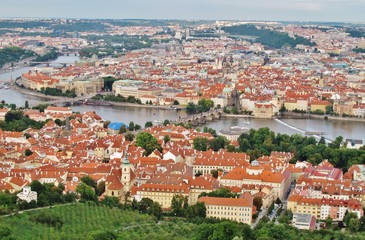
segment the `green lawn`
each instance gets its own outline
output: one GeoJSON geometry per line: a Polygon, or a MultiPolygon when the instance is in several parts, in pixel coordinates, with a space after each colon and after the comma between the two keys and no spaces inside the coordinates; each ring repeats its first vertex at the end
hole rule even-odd
{"type": "Polygon", "coordinates": [[[50,209],[38,210],[25,213],[10,217],[7,217],[0,220],[2,224],[9,227],[13,232],[12,236],[16,239],[32,239],[36,240],[49,239],[55,240],[60,239],[85,239],[91,231],[100,230],[106,230],[106,229],[120,232],[121,229],[128,226],[148,224],[154,222],[153,218],[147,215],[143,215],[136,212],[119,210],[119,209],[102,206],[98,206],[94,204],[79,204],[55,207],[50,209]],[[64,221],[62,228],[58,229],[41,224],[32,222],[30,219],[32,215],[40,213],[44,211],[58,216],[64,221]]]}

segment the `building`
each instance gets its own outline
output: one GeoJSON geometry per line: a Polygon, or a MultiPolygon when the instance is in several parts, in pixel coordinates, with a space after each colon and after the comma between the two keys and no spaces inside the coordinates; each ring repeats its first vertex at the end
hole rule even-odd
{"type": "Polygon", "coordinates": [[[4,121],[5,119],[5,117],[6,113],[10,110],[6,108],[1,108],[0,111],[0,121],[4,121]]]}
{"type": "Polygon", "coordinates": [[[330,217],[336,221],[342,221],[344,217],[346,212],[353,212],[357,214],[358,218],[363,217],[363,211],[362,206],[360,201],[353,199],[346,200],[330,199],[321,199],[317,198],[305,197],[297,195],[291,195],[288,199],[287,209],[292,211],[294,213],[303,213],[310,214],[318,219],[324,220],[330,217]]]}
{"type": "Polygon", "coordinates": [[[293,226],[299,229],[304,230],[315,230],[316,222],[316,217],[310,214],[300,213],[295,213],[293,216],[293,226]]]}
{"type": "Polygon", "coordinates": [[[172,185],[157,184],[149,183],[145,183],[147,184],[142,184],[137,190],[135,196],[135,200],[139,201],[144,198],[149,198],[156,202],[160,204],[162,208],[167,209],[171,208],[171,204],[172,198],[176,195],[181,195],[187,197],[189,196],[189,189],[187,185],[186,184],[172,185]]]}
{"type": "Polygon", "coordinates": [[[254,116],[257,118],[271,118],[275,115],[275,111],[274,106],[272,103],[256,103],[255,106],[254,112],[254,116]]]}
{"type": "Polygon", "coordinates": [[[206,216],[221,219],[226,219],[244,223],[249,225],[252,223],[253,207],[252,199],[236,198],[230,198],[208,197],[202,197],[197,200],[204,203],[206,207],[206,216]]]}
{"type": "Polygon", "coordinates": [[[33,191],[31,191],[31,187],[29,186],[25,186],[27,187],[24,187],[22,192],[18,193],[17,196],[20,200],[26,201],[28,203],[32,201],[37,201],[37,192],[33,191]]]}
{"type": "Polygon", "coordinates": [[[108,134],[114,135],[115,134],[119,134],[119,132],[122,126],[125,126],[127,129],[128,127],[129,126],[121,122],[113,122],[108,125],[108,134]]]}

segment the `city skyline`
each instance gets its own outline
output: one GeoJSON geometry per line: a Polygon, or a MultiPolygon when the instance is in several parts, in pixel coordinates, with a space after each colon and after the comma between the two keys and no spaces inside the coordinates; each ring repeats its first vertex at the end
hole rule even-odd
{"type": "Polygon", "coordinates": [[[365,9],[365,0],[294,0],[277,0],[271,1],[267,0],[249,1],[240,2],[236,0],[198,0],[176,1],[158,0],[152,1],[142,0],[138,0],[130,2],[111,0],[102,3],[94,0],[79,0],[75,1],[67,0],[55,0],[51,2],[46,0],[15,0],[15,1],[4,3],[0,10],[0,16],[4,18],[16,17],[47,18],[100,18],[109,19],[113,18],[122,19],[177,19],[200,20],[248,20],[281,21],[321,21],[336,22],[340,21],[351,22],[365,22],[365,19],[361,9],[365,9]]]}

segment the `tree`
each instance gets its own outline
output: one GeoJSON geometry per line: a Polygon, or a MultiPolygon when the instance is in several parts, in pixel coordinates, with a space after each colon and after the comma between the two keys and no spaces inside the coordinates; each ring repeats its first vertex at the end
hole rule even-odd
{"type": "Polygon", "coordinates": [[[333,219],[332,218],[328,216],[325,221],[326,225],[326,228],[330,228],[328,227],[332,226],[333,219]]]}
{"type": "Polygon", "coordinates": [[[136,130],[135,129],[135,125],[133,121],[131,121],[128,126],[129,126],[129,130],[132,131],[136,130]]]}
{"type": "Polygon", "coordinates": [[[170,121],[166,119],[165,121],[164,119],[163,125],[166,126],[170,124],[170,121]]]}
{"type": "Polygon", "coordinates": [[[109,126],[111,122],[109,121],[105,121],[103,125],[103,128],[108,128],[108,126],[109,126]]]}
{"type": "Polygon", "coordinates": [[[279,205],[279,204],[283,203],[282,202],[279,197],[275,200],[275,204],[279,205]]]}
{"type": "Polygon", "coordinates": [[[120,134],[126,133],[127,131],[127,129],[125,125],[121,126],[121,127],[119,131],[120,134]]]}
{"type": "Polygon", "coordinates": [[[349,213],[345,214],[345,216],[343,220],[345,223],[348,228],[349,226],[351,218],[352,219],[357,219],[358,217],[356,213],[352,212],[347,212],[349,213]]]}
{"type": "Polygon", "coordinates": [[[114,240],[118,239],[118,235],[114,232],[110,230],[97,230],[99,231],[94,231],[90,232],[87,238],[87,240],[114,240]]]}
{"type": "Polygon", "coordinates": [[[196,137],[193,141],[194,150],[195,149],[199,151],[205,151],[207,150],[208,140],[207,138],[201,137],[196,137]]]}
{"type": "Polygon", "coordinates": [[[97,183],[96,192],[97,196],[101,196],[105,191],[105,181],[101,181],[98,185],[97,183]]]}
{"type": "Polygon", "coordinates": [[[165,135],[163,139],[165,143],[169,142],[171,140],[169,135],[165,135]]]}
{"type": "Polygon", "coordinates": [[[232,145],[230,145],[230,144],[226,146],[227,153],[228,152],[235,152],[236,151],[236,147],[232,145]]]}
{"type": "Polygon", "coordinates": [[[155,149],[158,149],[160,151],[162,151],[162,149],[160,145],[158,144],[157,139],[153,137],[150,133],[145,132],[141,132],[137,134],[136,141],[136,145],[143,148],[145,151],[145,155],[147,156],[152,153],[155,149]]]}
{"type": "Polygon", "coordinates": [[[97,184],[96,181],[89,176],[88,175],[84,175],[86,176],[83,176],[80,180],[89,186],[90,186],[95,189],[97,188],[97,184]]]}
{"type": "Polygon", "coordinates": [[[186,215],[186,211],[188,207],[188,200],[187,196],[178,195],[174,195],[171,202],[171,211],[174,215],[179,217],[183,217],[186,215]]]}
{"type": "Polygon", "coordinates": [[[147,121],[145,124],[145,128],[148,128],[153,126],[153,123],[151,121],[147,121]]]}
{"type": "Polygon", "coordinates": [[[195,177],[198,177],[202,175],[203,174],[201,170],[197,171],[197,173],[195,175],[195,177]]]}
{"type": "Polygon", "coordinates": [[[217,169],[213,169],[212,171],[211,169],[211,173],[214,178],[218,178],[218,170],[217,169]]]}
{"type": "Polygon", "coordinates": [[[263,199],[259,196],[255,196],[253,199],[253,204],[256,208],[259,212],[260,211],[263,205],[263,199]]]}
{"type": "Polygon", "coordinates": [[[116,197],[109,196],[105,196],[101,202],[101,204],[102,204],[109,207],[120,207],[121,204],[120,203],[118,198],[116,197]]]}
{"type": "Polygon", "coordinates": [[[205,218],[206,216],[206,207],[204,203],[202,202],[197,202],[197,203],[188,207],[187,212],[187,218],[191,219],[196,218],[205,218]]]}
{"type": "Polygon", "coordinates": [[[179,105],[179,104],[178,100],[174,100],[173,105],[179,105]]]}
{"type": "Polygon", "coordinates": [[[322,144],[326,144],[325,139],[324,137],[321,137],[318,143],[318,145],[322,144]]]}
{"type": "Polygon", "coordinates": [[[355,218],[351,218],[349,222],[348,227],[352,232],[356,232],[359,231],[360,227],[360,223],[359,219],[355,218]]]}
{"type": "Polygon", "coordinates": [[[10,122],[22,119],[23,117],[24,116],[22,111],[11,110],[9,111],[5,114],[5,122],[10,122]]]}
{"type": "Polygon", "coordinates": [[[333,106],[331,105],[329,105],[325,107],[325,113],[328,114],[332,114],[333,112],[333,106]]]}
{"type": "Polygon", "coordinates": [[[12,235],[12,231],[9,227],[5,226],[0,226],[0,239],[14,239],[10,237],[12,235]]]}
{"type": "Polygon", "coordinates": [[[24,152],[25,157],[26,156],[29,156],[33,154],[33,153],[30,149],[26,149],[24,152]]]}
{"type": "Polygon", "coordinates": [[[134,135],[133,133],[129,132],[127,132],[124,136],[126,141],[133,141],[135,136],[134,135]]]}
{"type": "Polygon", "coordinates": [[[139,124],[135,124],[134,130],[137,131],[141,129],[141,126],[139,124]]]}
{"type": "Polygon", "coordinates": [[[219,151],[221,149],[225,148],[225,147],[229,142],[227,138],[223,136],[219,136],[209,141],[209,145],[212,150],[215,151],[219,151]]]}
{"type": "Polygon", "coordinates": [[[199,195],[199,198],[202,197],[206,196],[213,197],[229,198],[233,198],[237,197],[237,194],[231,192],[231,190],[227,188],[222,187],[218,189],[208,193],[204,192],[199,195]]]}
{"type": "Polygon", "coordinates": [[[58,126],[62,126],[62,121],[61,120],[57,118],[55,121],[55,122],[58,126]]]}
{"type": "Polygon", "coordinates": [[[88,201],[95,201],[97,200],[96,195],[94,189],[90,186],[86,184],[83,182],[81,182],[76,188],[76,192],[80,194],[81,200],[88,201]]]}
{"type": "Polygon", "coordinates": [[[25,109],[28,109],[29,107],[29,103],[27,99],[25,102],[25,109]]]}
{"type": "Polygon", "coordinates": [[[153,202],[152,204],[147,211],[147,214],[155,216],[157,220],[160,220],[162,217],[162,213],[163,213],[161,205],[157,202],[153,202]]]}

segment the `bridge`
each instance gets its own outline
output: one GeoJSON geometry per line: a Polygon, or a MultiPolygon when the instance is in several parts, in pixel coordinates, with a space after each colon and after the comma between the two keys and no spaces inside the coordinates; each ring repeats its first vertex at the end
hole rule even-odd
{"type": "Polygon", "coordinates": [[[186,124],[190,124],[193,126],[203,125],[207,123],[208,122],[210,122],[221,119],[223,114],[223,109],[213,109],[207,112],[203,112],[198,114],[189,115],[188,117],[184,118],[180,118],[174,121],[169,121],[174,124],[174,123],[178,124],[181,123],[186,124]]]}

